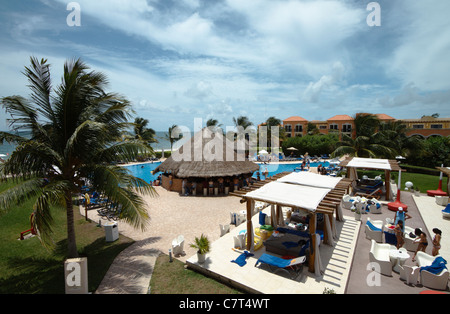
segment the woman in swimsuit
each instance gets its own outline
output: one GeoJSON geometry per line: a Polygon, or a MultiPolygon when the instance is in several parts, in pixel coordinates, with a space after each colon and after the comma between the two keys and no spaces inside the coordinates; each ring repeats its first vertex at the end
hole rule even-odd
{"type": "Polygon", "coordinates": [[[425,233],[423,232],[418,228],[416,228],[414,233],[418,238],[413,242],[417,242],[419,243],[416,251],[412,259],[413,263],[415,260],[415,258],[418,251],[423,251],[424,253],[428,244],[427,237],[425,233]]]}
{"type": "Polygon", "coordinates": [[[403,232],[404,227],[403,226],[403,221],[401,220],[399,220],[394,230],[396,236],[397,242],[397,246],[396,244],[397,249],[399,249],[403,246],[405,242],[403,232]]]}
{"type": "Polygon", "coordinates": [[[434,228],[433,231],[435,234],[435,235],[432,241],[433,247],[432,252],[432,256],[437,256],[441,247],[440,243],[441,239],[441,230],[437,228],[434,228]]]}

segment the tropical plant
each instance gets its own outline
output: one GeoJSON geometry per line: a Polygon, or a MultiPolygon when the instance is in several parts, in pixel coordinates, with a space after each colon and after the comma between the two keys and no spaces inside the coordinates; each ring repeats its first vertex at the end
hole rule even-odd
{"type": "Polygon", "coordinates": [[[142,195],[156,195],[154,189],[143,180],[135,177],[125,168],[111,164],[116,160],[133,161],[139,153],[147,151],[147,146],[140,139],[121,141],[122,134],[132,126],[127,120],[133,114],[129,101],[117,94],[104,92],[108,80],[104,74],[89,70],[88,66],[79,59],[65,61],[62,83],[53,90],[51,82],[50,66],[45,59],[39,60],[31,56],[31,67],[25,67],[25,74],[28,79],[31,92],[31,101],[19,96],[6,97],[1,99],[2,106],[10,116],[9,123],[12,133],[0,132],[0,141],[15,142],[19,145],[7,161],[0,165],[0,179],[5,180],[13,180],[16,184],[0,194],[0,210],[5,211],[15,204],[34,197],[34,226],[42,243],[47,247],[51,246],[52,223],[51,206],[57,206],[65,209],[67,214],[67,257],[72,258],[78,256],[75,233],[73,197],[80,194],[82,186],[88,182],[94,190],[109,200],[116,208],[120,208],[120,218],[138,228],[145,229],[149,218],[145,202],[142,195]],[[28,138],[16,135],[16,131],[29,131],[32,135],[28,138]]]}
{"type": "Polygon", "coordinates": [[[180,133],[178,137],[175,137],[176,134],[179,129],[180,128],[176,125],[172,125],[172,126],[168,128],[168,134],[165,135],[165,138],[169,141],[171,148],[171,153],[173,149],[173,144],[182,138],[182,136],[180,133]]]}
{"type": "Polygon", "coordinates": [[[371,114],[361,113],[355,116],[354,119],[356,136],[354,139],[346,134],[342,134],[341,139],[336,145],[338,146],[332,154],[332,157],[347,155],[345,154],[356,157],[363,157],[374,158],[391,156],[393,153],[391,149],[379,142],[379,135],[377,134],[380,122],[377,116],[371,114]]]}
{"type": "Polygon", "coordinates": [[[342,134],[342,140],[337,143],[337,147],[330,156],[334,157],[346,155],[357,157],[377,158],[383,156],[387,156],[392,155],[391,149],[381,144],[376,143],[374,139],[375,135],[369,136],[359,136],[354,139],[346,134],[342,134]]]}
{"type": "Polygon", "coordinates": [[[253,123],[247,118],[249,117],[243,116],[236,117],[238,118],[233,117],[233,121],[236,127],[242,127],[244,130],[253,125],[253,123]]]}
{"type": "MultiPolygon", "coordinates": [[[[261,125],[267,127],[267,146],[265,147],[271,147],[272,141],[275,143],[279,143],[286,139],[285,130],[282,126],[282,122],[281,120],[277,118],[272,116],[273,117],[270,117],[261,125]],[[277,134],[272,134],[272,128],[277,129],[278,127],[278,136],[275,135],[277,134]]],[[[265,143],[263,143],[260,138],[258,142],[263,149],[265,143]]],[[[260,135],[259,133],[258,136],[260,135]]]]}
{"type": "Polygon", "coordinates": [[[156,133],[153,128],[148,128],[149,121],[146,119],[140,117],[136,117],[134,123],[133,128],[133,132],[132,137],[136,139],[140,140],[148,144],[155,143],[159,142],[155,139],[155,135],[156,133]]]}
{"type": "Polygon", "coordinates": [[[199,237],[195,237],[194,243],[192,243],[191,242],[190,247],[197,249],[197,253],[201,254],[205,254],[209,252],[210,250],[210,242],[208,238],[203,234],[199,237]]]}
{"type": "Polygon", "coordinates": [[[206,125],[208,127],[212,127],[216,128],[217,127],[221,127],[222,125],[223,124],[219,124],[218,120],[216,119],[211,118],[207,120],[206,125]]]}
{"type": "Polygon", "coordinates": [[[406,133],[408,130],[407,126],[402,121],[398,120],[393,122],[384,123],[380,125],[380,129],[376,136],[376,141],[381,144],[385,146],[390,148],[393,154],[385,157],[394,158],[399,155],[407,157],[417,154],[422,150],[423,146],[423,141],[420,137],[416,136],[407,136],[406,133]]]}

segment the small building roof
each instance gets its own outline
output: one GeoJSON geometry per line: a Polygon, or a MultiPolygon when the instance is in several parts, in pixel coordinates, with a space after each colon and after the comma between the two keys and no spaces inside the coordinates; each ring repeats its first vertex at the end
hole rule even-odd
{"type": "Polygon", "coordinates": [[[354,118],[348,115],[336,115],[332,117],[326,120],[329,121],[350,121],[348,120],[353,121],[354,119],[354,118]]]}
{"type": "Polygon", "coordinates": [[[253,162],[246,160],[244,153],[238,154],[236,151],[235,143],[226,138],[221,132],[213,132],[207,128],[196,133],[182,146],[154,170],[154,172],[169,172],[180,178],[187,178],[191,177],[204,178],[249,174],[259,170],[259,165],[253,162]]]}
{"type": "Polygon", "coordinates": [[[375,116],[377,116],[379,120],[396,120],[396,119],[386,114],[375,114],[375,116]]]}
{"type": "Polygon", "coordinates": [[[283,122],[306,122],[309,121],[303,118],[304,117],[297,116],[293,116],[283,120],[283,122]]]}

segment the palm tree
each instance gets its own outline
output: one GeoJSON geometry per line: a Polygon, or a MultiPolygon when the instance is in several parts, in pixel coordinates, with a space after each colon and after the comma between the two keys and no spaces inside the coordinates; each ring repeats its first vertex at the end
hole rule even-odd
{"type": "Polygon", "coordinates": [[[182,138],[182,137],[181,133],[178,138],[174,137],[175,131],[178,130],[178,126],[176,125],[172,125],[172,126],[168,128],[168,134],[165,135],[165,137],[170,143],[171,148],[171,152],[172,152],[173,146],[173,144],[182,138]]]}
{"type": "Polygon", "coordinates": [[[413,154],[418,154],[423,148],[423,140],[417,136],[407,136],[406,133],[408,130],[407,126],[402,121],[398,120],[397,121],[385,123],[380,125],[380,130],[377,134],[377,141],[385,146],[390,147],[394,154],[388,157],[393,158],[399,155],[405,156],[407,157],[413,154]]]}
{"type": "Polygon", "coordinates": [[[343,133],[341,139],[337,144],[337,149],[331,154],[333,157],[340,156],[347,154],[350,156],[376,158],[393,156],[394,152],[390,147],[385,145],[386,143],[380,141],[380,136],[379,132],[380,125],[380,121],[377,116],[371,114],[361,113],[354,117],[356,135],[355,139],[343,133]]]}
{"type": "Polygon", "coordinates": [[[356,137],[363,136],[369,137],[378,131],[379,125],[380,127],[380,122],[379,118],[375,115],[371,114],[361,113],[360,114],[356,114],[354,118],[356,137]]]}
{"type": "Polygon", "coordinates": [[[354,139],[346,134],[342,134],[342,140],[336,143],[337,147],[330,156],[334,157],[341,156],[348,154],[349,156],[360,157],[375,158],[392,154],[392,151],[387,147],[381,144],[375,143],[374,136],[369,137],[367,136],[359,136],[354,139]]]}
{"type": "Polygon", "coordinates": [[[151,128],[147,128],[149,121],[146,119],[140,117],[136,117],[138,118],[135,118],[133,131],[134,131],[133,137],[136,139],[140,140],[148,144],[155,143],[159,142],[155,139],[155,136],[156,132],[151,128]]]}
{"type": "Polygon", "coordinates": [[[119,158],[125,161],[133,161],[140,151],[146,151],[147,146],[139,140],[121,141],[121,135],[132,125],[126,121],[132,114],[130,103],[124,98],[114,93],[106,93],[107,78],[101,73],[92,71],[80,60],[69,60],[65,62],[62,83],[53,90],[51,83],[50,66],[44,58],[40,61],[32,56],[30,67],[25,67],[25,74],[28,79],[31,92],[31,101],[19,96],[6,97],[1,99],[2,106],[12,118],[8,120],[12,131],[28,131],[32,134],[30,139],[4,132],[0,134],[0,141],[16,142],[18,146],[7,161],[0,166],[0,179],[5,180],[13,180],[16,185],[0,194],[0,208],[7,210],[14,204],[32,198],[36,199],[33,209],[35,214],[34,226],[43,245],[51,246],[51,227],[52,223],[51,206],[58,206],[64,208],[67,214],[67,226],[68,258],[78,257],[75,233],[73,197],[81,192],[81,188],[85,181],[89,182],[94,190],[103,195],[120,210],[119,218],[138,228],[145,229],[149,218],[142,195],[156,195],[154,189],[144,181],[131,175],[127,169],[111,163],[119,158]]]}
{"type": "MultiPolygon", "coordinates": [[[[285,134],[285,130],[282,126],[281,128],[282,123],[283,122],[279,119],[275,117],[269,117],[262,125],[267,127],[267,147],[271,147],[272,137],[272,127],[278,128],[278,137],[275,137],[275,133],[274,135],[274,139],[273,139],[275,143],[278,142],[280,147],[281,146],[281,142],[286,138],[285,134]]],[[[260,143],[261,146],[264,143],[260,143]]]]}
{"type": "Polygon", "coordinates": [[[241,126],[244,130],[248,128],[248,127],[253,125],[253,123],[247,118],[249,117],[244,116],[240,116],[236,118],[233,117],[233,121],[236,127],[241,126]]]}

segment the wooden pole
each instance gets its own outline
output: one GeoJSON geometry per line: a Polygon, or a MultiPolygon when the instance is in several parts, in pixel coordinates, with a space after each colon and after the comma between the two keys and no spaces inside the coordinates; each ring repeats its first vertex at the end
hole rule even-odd
{"type": "Polygon", "coordinates": [[[385,189],[386,191],[385,195],[386,201],[389,201],[391,199],[390,186],[390,182],[391,178],[390,174],[391,174],[389,170],[385,170],[385,189]]]}
{"type": "Polygon", "coordinates": [[[247,201],[247,241],[246,246],[247,250],[250,250],[251,249],[251,245],[253,242],[252,226],[252,216],[254,200],[251,200],[251,199],[247,201]]]}
{"type": "Polygon", "coordinates": [[[315,254],[318,254],[318,252],[315,252],[316,236],[315,237],[316,229],[316,215],[317,214],[314,213],[310,214],[309,225],[310,237],[311,241],[310,250],[309,262],[308,260],[309,271],[313,273],[315,272],[315,254]]]}

